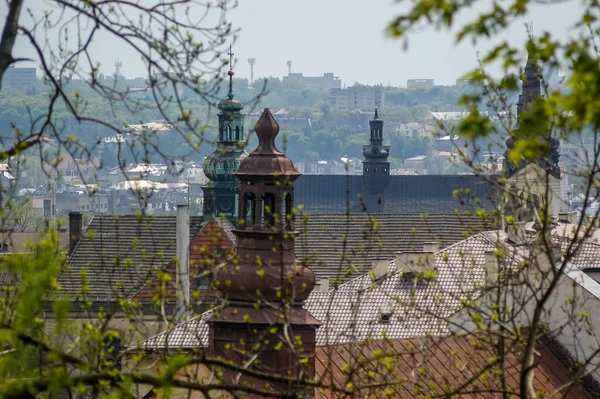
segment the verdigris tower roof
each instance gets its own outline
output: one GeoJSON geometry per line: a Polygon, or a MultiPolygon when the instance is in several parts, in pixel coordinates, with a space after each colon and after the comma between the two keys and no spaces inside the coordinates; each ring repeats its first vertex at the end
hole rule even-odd
{"type": "MultiPolygon", "coordinates": [[[[219,102],[218,107],[220,111],[218,115],[219,123],[219,130],[216,150],[204,160],[204,171],[211,184],[216,184],[220,182],[229,182],[233,183],[236,181],[234,174],[238,169],[242,160],[248,155],[245,149],[246,138],[244,128],[245,115],[241,113],[244,107],[242,102],[234,98],[232,83],[232,79],[234,75],[231,59],[230,60],[230,68],[228,72],[229,80],[229,90],[227,98],[219,102]]],[[[230,57],[234,54],[230,51],[230,57]]]]}

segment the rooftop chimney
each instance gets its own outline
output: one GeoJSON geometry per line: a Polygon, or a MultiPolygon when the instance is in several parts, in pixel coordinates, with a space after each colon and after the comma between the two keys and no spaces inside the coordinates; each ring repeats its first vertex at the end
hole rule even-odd
{"type": "Polygon", "coordinates": [[[372,258],[372,274],[373,280],[377,280],[388,275],[389,269],[389,265],[391,261],[389,258],[372,258]]]}
{"type": "Polygon", "coordinates": [[[439,242],[424,242],[423,245],[423,251],[426,252],[434,253],[439,251],[440,250],[440,246],[439,242]]]}
{"type": "Polygon", "coordinates": [[[69,212],[69,250],[68,254],[71,255],[82,236],[83,232],[83,218],[81,212],[69,212]]]}
{"type": "Polygon", "coordinates": [[[539,290],[546,289],[552,280],[552,275],[558,267],[560,267],[562,259],[562,249],[559,243],[551,243],[549,252],[541,245],[532,247],[530,256],[534,257],[529,261],[527,272],[523,275],[533,290],[539,290]]]}
{"type": "Polygon", "coordinates": [[[176,279],[176,304],[175,315],[177,324],[187,319],[190,302],[190,284],[189,261],[189,238],[190,230],[189,209],[187,205],[177,205],[176,228],[176,254],[177,258],[176,279]]]}
{"type": "Polygon", "coordinates": [[[559,221],[566,223],[573,224],[577,224],[577,213],[578,212],[575,211],[571,212],[565,212],[559,213],[559,221]]]}
{"type": "Polygon", "coordinates": [[[421,274],[427,270],[433,270],[435,262],[433,251],[400,251],[396,253],[396,266],[399,271],[401,269],[405,272],[411,273],[416,275],[421,274]]]}
{"type": "Polygon", "coordinates": [[[485,285],[489,287],[489,286],[493,286],[497,283],[499,271],[499,260],[495,252],[496,251],[485,251],[484,255],[485,259],[484,261],[485,281],[485,285]]]}
{"type": "Polygon", "coordinates": [[[515,245],[522,245],[527,242],[526,231],[526,222],[518,222],[513,225],[509,225],[507,228],[508,241],[515,245]]]}
{"type": "Polygon", "coordinates": [[[323,278],[317,280],[315,289],[314,291],[322,292],[326,292],[329,291],[329,278],[323,278]]]}

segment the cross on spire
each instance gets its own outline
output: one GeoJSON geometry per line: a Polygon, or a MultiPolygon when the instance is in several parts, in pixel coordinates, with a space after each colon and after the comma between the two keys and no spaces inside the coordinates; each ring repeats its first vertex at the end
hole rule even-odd
{"type": "Polygon", "coordinates": [[[230,61],[229,63],[230,69],[233,69],[233,65],[232,64],[234,53],[232,51],[232,45],[230,44],[229,48],[229,52],[227,54],[229,55],[230,61]]]}
{"type": "Polygon", "coordinates": [[[232,52],[232,48],[231,43],[229,47],[229,52],[227,53],[229,56],[229,60],[230,70],[228,71],[229,81],[229,90],[228,97],[231,101],[232,100],[234,96],[232,85],[232,79],[234,74],[233,65],[233,59],[234,53],[232,52]]]}

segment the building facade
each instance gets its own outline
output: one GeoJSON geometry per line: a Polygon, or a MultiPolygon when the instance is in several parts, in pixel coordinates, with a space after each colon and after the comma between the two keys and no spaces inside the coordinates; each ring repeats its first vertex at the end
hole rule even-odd
{"type": "Polygon", "coordinates": [[[34,94],[36,87],[36,68],[15,68],[14,66],[10,66],[5,72],[2,79],[2,86],[5,87],[15,88],[29,94],[34,94]]]}
{"type": "Polygon", "coordinates": [[[327,91],[333,89],[341,89],[341,80],[332,73],[324,73],[323,76],[305,76],[301,73],[289,73],[288,75],[283,77],[282,82],[285,85],[291,85],[303,88],[322,91],[327,91]]]}
{"type": "Polygon", "coordinates": [[[391,175],[389,158],[390,146],[384,145],[383,122],[377,110],[375,117],[369,121],[370,131],[370,144],[363,146],[364,161],[361,175],[342,174],[314,175],[306,174],[299,178],[295,186],[296,204],[309,214],[342,214],[348,211],[352,213],[395,213],[418,214],[453,214],[457,209],[467,210],[477,202],[477,206],[487,210],[493,209],[498,194],[493,185],[473,174],[441,175],[391,175]],[[469,193],[468,198],[458,198],[454,194],[458,189],[469,193]]]}
{"type": "Polygon", "coordinates": [[[428,90],[434,87],[434,79],[408,79],[407,82],[407,89],[410,90],[422,89],[423,90],[428,90]]]}
{"type": "Polygon", "coordinates": [[[336,111],[349,112],[355,110],[371,110],[376,107],[383,107],[385,104],[385,95],[383,86],[368,86],[356,85],[345,89],[334,89],[330,90],[331,100],[331,104],[336,111]]]}

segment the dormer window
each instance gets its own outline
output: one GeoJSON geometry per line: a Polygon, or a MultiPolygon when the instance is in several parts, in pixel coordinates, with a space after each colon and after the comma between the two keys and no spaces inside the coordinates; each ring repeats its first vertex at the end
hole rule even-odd
{"type": "Polygon", "coordinates": [[[392,313],[390,312],[383,312],[380,314],[379,321],[380,323],[385,324],[389,324],[391,321],[392,317],[392,313]]]}

